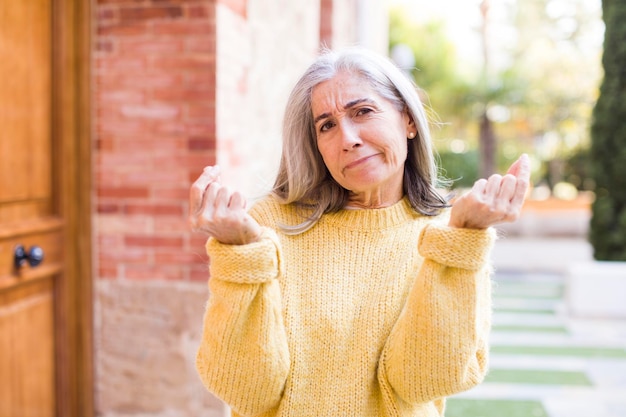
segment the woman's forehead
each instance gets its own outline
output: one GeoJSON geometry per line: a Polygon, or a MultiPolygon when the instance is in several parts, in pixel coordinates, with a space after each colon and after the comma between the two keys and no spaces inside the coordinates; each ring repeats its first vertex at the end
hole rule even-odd
{"type": "Polygon", "coordinates": [[[313,112],[321,110],[325,107],[336,107],[343,108],[350,103],[359,100],[367,99],[375,101],[381,101],[380,97],[367,80],[360,75],[348,72],[340,72],[330,79],[319,84],[313,88],[311,97],[313,112]]]}

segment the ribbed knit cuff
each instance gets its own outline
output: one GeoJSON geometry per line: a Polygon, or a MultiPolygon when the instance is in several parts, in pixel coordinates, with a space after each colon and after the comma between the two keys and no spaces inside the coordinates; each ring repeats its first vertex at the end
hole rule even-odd
{"type": "Polygon", "coordinates": [[[275,232],[270,229],[264,229],[259,241],[243,245],[226,245],[210,237],[206,244],[206,250],[210,260],[210,278],[236,283],[247,284],[262,284],[278,277],[280,273],[279,242],[275,232]]]}
{"type": "Polygon", "coordinates": [[[418,250],[423,257],[447,266],[471,270],[477,270],[488,264],[491,249],[496,238],[496,231],[492,228],[482,230],[454,228],[446,226],[432,224],[425,227],[422,231],[418,244],[418,250]]]}

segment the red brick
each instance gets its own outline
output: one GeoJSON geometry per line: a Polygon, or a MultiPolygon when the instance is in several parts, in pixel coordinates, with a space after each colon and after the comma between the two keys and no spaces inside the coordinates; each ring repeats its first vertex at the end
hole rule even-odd
{"type": "Polygon", "coordinates": [[[105,4],[122,4],[137,3],[141,3],[145,0],[97,0],[98,5],[105,4]]]}
{"type": "Polygon", "coordinates": [[[147,38],[128,38],[120,40],[118,49],[121,54],[133,54],[137,53],[142,54],[153,54],[157,53],[166,54],[172,54],[179,53],[183,48],[183,41],[178,39],[170,39],[158,40],[147,38]]]}
{"type": "Polygon", "coordinates": [[[114,146],[114,140],[105,138],[100,138],[95,141],[95,146],[98,151],[109,151],[113,150],[114,146]]]}
{"type": "Polygon", "coordinates": [[[97,16],[97,21],[98,23],[102,23],[103,21],[112,20],[116,18],[117,18],[117,8],[113,8],[99,7],[96,14],[97,16]]]}
{"type": "Polygon", "coordinates": [[[140,74],[146,67],[146,60],[140,56],[129,56],[123,59],[96,58],[94,61],[97,69],[107,72],[117,72],[129,74],[132,74],[132,71],[139,71],[140,74]]]}
{"type": "Polygon", "coordinates": [[[185,40],[185,50],[189,52],[202,53],[208,53],[214,55],[216,50],[215,40],[209,37],[205,36],[196,36],[192,37],[187,37],[185,40]]]}
{"type": "Polygon", "coordinates": [[[332,47],[333,27],[332,23],[333,13],[333,0],[320,0],[320,23],[319,32],[320,44],[328,47],[332,47]]]}
{"type": "Polygon", "coordinates": [[[100,187],[98,191],[98,197],[105,197],[128,198],[145,198],[149,196],[149,190],[144,187],[100,187]]]}
{"type": "Polygon", "coordinates": [[[187,10],[186,15],[191,18],[205,18],[211,15],[211,11],[208,8],[212,6],[192,5],[191,6],[187,6],[187,10]]]}
{"type": "Polygon", "coordinates": [[[113,42],[111,40],[101,39],[96,42],[96,44],[95,48],[97,52],[112,52],[114,48],[113,46],[113,42]]]}
{"type": "Polygon", "coordinates": [[[191,253],[187,253],[183,251],[168,251],[170,252],[162,251],[156,251],[155,256],[155,264],[168,265],[175,265],[179,264],[183,265],[196,263],[199,262],[206,262],[206,260],[198,254],[191,253]]]}
{"type": "MultiPolygon", "coordinates": [[[[190,230],[190,226],[188,222],[188,205],[186,204],[180,204],[181,214],[177,215],[159,216],[154,223],[154,232],[158,234],[178,234],[183,233],[186,235],[190,230]]],[[[179,203],[183,201],[187,202],[188,196],[183,200],[179,200],[179,203]]]]}
{"type": "Polygon", "coordinates": [[[123,22],[134,21],[178,18],[183,15],[182,7],[178,6],[148,7],[144,6],[142,7],[122,7],[119,12],[121,21],[123,22]]]}
{"type": "Polygon", "coordinates": [[[140,24],[134,23],[125,23],[119,24],[101,24],[97,25],[96,34],[100,36],[141,36],[145,34],[146,30],[145,26],[140,24]]]}
{"type": "Polygon", "coordinates": [[[131,152],[140,152],[149,150],[152,155],[164,154],[169,156],[178,153],[187,149],[187,140],[182,136],[172,135],[160,136],[154,135],[147,138],[143,137],[139,138],[131,136],[126,138],[118,134],[115,146],[116,150],[123,153],[131,152]]]}
{"type": "Polygon", "coordinates": [[[181,237],[174,237],[152,236],[137,236],[129,235],[124,238],[124,242],[127,246],[131,247],[166,248],[175,248],[177,249],[183,246],[182,245],[183,241],[181,237]]]}
{"type": "Polygon", "coordinates": [[[207,150],[214,149],[216,144],[214,137],[192,137],[188,139],[188,149],[192,151],[199,150],[207,150]]]}
{"type": "Polygon", "coordinates": [[[113,247],[120,247],[123,243],[123,237],[118,235],[106,234],[102,232],[97,236],[97,241],[101,248],[113,247]]]}
{"type": "Polygon", "coordinates": [[[101,251],[99,258],[99,264],[114,264],[118,263],[129,264],[135,263],[142,264],[146,264],[153,261],[154,256],[151,252],[141,249],[139,250],[135,248],[114,248],[113,250],[105,251],[101,251]]]}
{"type": "Polygon", "coordinates": [[[182,216],[184,212],[181,205],[173,205],[137,203],[134,204],[130,203],[125,205],[124,210],[124,214],[135,215],[139,214],[156,216],[167,215],[182,216]]]}
{"type": "Polygon", "coordinates": [[[102,279],[106,279],[113,280],[119,278],[119,275],[118,270],[116,266],[106,265],[103,265],[98,267],[97,275],[98,273],[98,278],[102,279]]]}
{"type": "Polygon", "coordinates": [[[169,55],[158,56],[152,57],[149,61],[149,67],[154,68],[167,71],[167,70],[176,69],[198,70],[209,71],[214,66],[214,56],[207,54],[182,54],[177,56],[169,55]]]}
{"type": "Polygon", "coordinates": [[[212,91],[204,91],[200,89],[194,89],[190,87],[189,88],[167,89],[163,89],[161,88],[157,89],[152,93],[151,98],[158,101],[164,101],[189,104],[200,102],[208,102],[213,95],[212,91]]]}
{"type": "Polygon", "coordinates": [[[191,21],[186,20],[170,21],[162,21],[154,22],[150,30],[152,34],[157,35],[203,35],[208,37],[215,33],[215,22],[208,20],[198,20],[191,21]]]}
{"type": "MultiPolygon", "coordinates": [[[[165,186],[157,185],[153,187],[152,194],[153,197],[161,200],[186,201],[189,197],[189,188],[191,185],[192,181],[189,181],[189,185],[186,185],[182,187],[178,187],[170,185],[165,186]]],[[[193,181],[198,178],[199,174],[193,177],[193,181]]],[[[198,173],[202,173],[202,168],[200,168],[198,173]]]]}
{"type": "Polygon", "coordinates": [[[185,276],[182,270],[179,266],[173,266],[169,267],[161,265],[126,265],[125,270],[124,277],[128,279],[137,280],[175,280],[182,281],[185,276]]]}
{"type": "Polygon", "coordinates": [[[96,209],[97,213],[104,214],[111,214],[120,212],[120,207],[118,204],[110,203],[105,203],[99,202],[96,209]]]}
{"type": "Polygon", "coordinates": [[[197,267],[192,267],[189,272],[189,281],[196,282],[207,282],[210,276],[208,268],[208,264],[207,266],[197,267]]]}
{"type": "Polygon", "coordinates": [[[163,104],[154,104],[139,105],[134,105],[130,104],[122,105],[120,110],[122,115],[129,118],[140,119],[152,119],[159,120],[177,118],[180,113],[180,109],[178,106],[163,104]]]}
{"type": "MultiPolygon", "coordinates": [[[[185,86],[199,88],[210,93],[211,93],[211,97],[215,94],[215,85],[216,81],[214,72],[194,72],[196,71],[186,74],[185,81],[185,86]]],[[[214,102],[210,103],[214,105],[214,102]]]]}
{"type": "MultiPolygon", "coordinates": [[[[109,106],[114,105],[134,103],[142,103],[145,99],[145,94],[140,91],[130,89],[130,88],[121,89],[118,83],[112,83],[111,87],[99,91],[97,97],[100,102],[109,106]],[[114,85],[118,88],[113,88],[114,85]]],[[[101,112],[103,108],[107,109],[107,106],[100,106],[97,111],[101,112]]]]}

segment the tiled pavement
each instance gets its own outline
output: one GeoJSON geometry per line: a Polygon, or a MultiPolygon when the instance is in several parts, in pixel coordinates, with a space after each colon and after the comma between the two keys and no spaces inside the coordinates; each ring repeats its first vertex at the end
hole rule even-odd
{"type": "Polygon", "coordinates": [[[555,271],[539,272],[530,268],[499,270],[494,277],[494,320],[491,341],[491,370],[484,383],[470,391],[457,395],[448,401],[447,417],[626,417],[626,320],[596,320],[576,318],[569,315],[564,300],[566,285],[563,275],[555,271]]]}

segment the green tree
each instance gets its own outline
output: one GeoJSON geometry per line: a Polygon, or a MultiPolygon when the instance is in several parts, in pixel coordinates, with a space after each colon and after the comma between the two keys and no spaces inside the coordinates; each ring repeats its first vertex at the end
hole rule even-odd
{"type": "Polygon", "coordinates": [[[603,0],[603,16],[605,23],[604,53],[602,59],[604,78],[601,84],[599,97],[593,111],[591,155],[594,179],[596,184],[596,199],[593,204],[590,237],[590,241],[593,246],[595,259],[603,260],[626,261],[626,99],[626,24],[626,2],[619,0],[603,0]]]}
{"type": "MultiPolygon", "coordinates": [[[[433,133],[444,171],[459,186],[466,186],[491,170],[502,172],[523,152],[529,153],[534,160],[533,181],[538,182],[545,174],[553,184],[562,180],[564,175],[556,170],[542,171],[537,167],[550,165],[552,159],[567,160],[579,150],[589,148],[589,127],[591,112],[597,97],[600,74],[600,48],[602,23],[598,0],[519,0],[502,2],[491,1],[492,19],[474,27],[476,39],[482,39],[484,56],[461,62],[454,42],[447,37],[448,29],[444,21],[416,21],[409,12],[401,7],[390,9],[390,50],[399,43],[413,50],[415,67],[411,73],[418,85],[425,90],[425,102],[431,107],[435,127],[433,133]],[[485,157],[479,150],[485,150],[484,141],[487,133],[493,134],[494,146],[495,166],[484,161],[485,157]],[[459,164],[464,157],[467,163],[459,164]]],[[[482,0],[482,10],[486,19],[489,2],[482,0]]],[[[591,183],[582,178],[581,183],[591,183]]]]}

